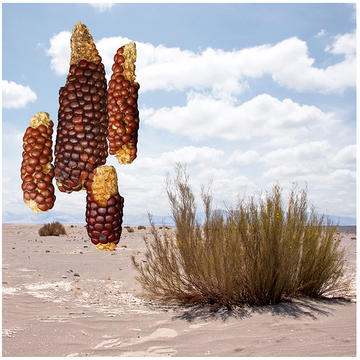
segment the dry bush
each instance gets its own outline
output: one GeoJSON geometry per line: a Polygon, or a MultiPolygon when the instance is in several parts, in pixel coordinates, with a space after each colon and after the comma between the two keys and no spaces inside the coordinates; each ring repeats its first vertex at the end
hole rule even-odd
{"type": "Polygon", "coordinates": [[[179,164],[174,182],[168,181],[167,191],[177,232],[174,236],[164,229],[161,233],[155,227],[149,214],[153,241],[146,240],[146,263],[139,263],[132,257],[133,262],[139,273],[137,278],[147,295],[162,302],[174,301],[180,303],[218,303],[228,307],[244,304],[255,305],[276,304],[286,297],[298,295],[304,295],[316,297],[343,287],[342,279],[344,262],[344,252],[339,249],[339,240],[335,239],[336,226],[324,225],[324,219],[316,215],[312,209],[309,215],[306,191],[293,190],[290,194],[286,208],[282,204],[280,187],[275,186],[272,191],[267,193],[264,200],[253,198],[246,202],[240,202],[236,208],[226,213],[212,210],[210,193],[201,192],[205,211],[205,222],[202,228],[196,220],[196,209],[194,196],[190,187],[186,170],[179,164]]]}
{"type": "Polygon", "coordinates": [[[51,222],[53,223],[46,224],[41,227],[38,232],[39,235],[42,236],[53,236],[66,235],[66,231],[64,227],[61,223],[57,222],[51,222]]]}
{"type": "Polygon", "coordinates": [[[131,233],[135,231],[132,227],[128,226],[125,226],[125,227],[129,233],[131,233]]]}
{"type": "Polygon", "coordinates": [[[137,229],[140,230],[146,230],[146,227],[144,226],[138,226],[137,229]]]}

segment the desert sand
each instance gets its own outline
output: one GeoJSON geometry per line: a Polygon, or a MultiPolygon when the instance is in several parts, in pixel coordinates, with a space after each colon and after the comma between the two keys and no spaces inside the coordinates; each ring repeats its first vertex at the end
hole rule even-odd
{"type": "MultiPolygon", "coordinates": [[[[3,256],[2,273],[3,287],[2,348],[3,356],[201,356],[356,356],[356,320],[355,279],[351,291],[346,295],[347,299],[317,300],[300,298],[273,306],[242,308],[230,311],[206,306],[191,307],[159,306],[141,297],[141,289],[135,279],[136,273],[129,256],[136,255],[139,260],[146,250],[142,236],[151,234],[149,227],[131,232],[124,229],[118,248],[113,252],[99,251],[91,243],[83,225],[66,225],[67,236],[41,238],[38,234],[39,225],[5,225],[3,227],[3,256]]],[[[356,263],[356,236],[354,232],[345,231],[340,234],[347,258],[347,276],[354,278],[356,263]]]]}

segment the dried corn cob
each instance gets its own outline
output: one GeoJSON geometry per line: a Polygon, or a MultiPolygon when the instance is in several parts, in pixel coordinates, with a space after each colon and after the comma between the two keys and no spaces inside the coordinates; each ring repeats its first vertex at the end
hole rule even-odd
{"type": "Polygon", "coordinates": [[[108,97],[109,133],[108,132],[109,148],[109,153],[116,156],[119,162],[123,164],[129,164],[136,158],[139,121],[139,115],[137,103],[138,95],[139,85],[135,80],[135,75],[136,47],[134,41],[120,47],[114,57],[114,63],[112,67],[113,73],[109,82],[108,97]]]}
{"type": "Polygon", "coordinates": [[[31,117],[30,125],[27,129],[23,138],[23,159],[21,167],[21,173],[23,196],[24,201],[30,208],[33,212],[38,213],[49,210],[53,207],[55,201],[54,188],[52,182],[54,175],[54,168],[52,164],[52,141],[53,127],[54,123],[50,120],[48,112],[40,112],[31,117]]]}
{"type": "Polygon", "coordinates": [[[116,171],[114,167],[105,165],[97,168],[89,175],[89,179],[86,183],[87,195],[86,220],[87,224],[87,232],[93,244],[95,244],[97,249],[110,251],[115,249],[117,243],[119,242],[122,230],[122,221],[124,200],[118,192],[117,179],[116,171]]]}
{"type": "Polygon", "coordinates": [[[87,27],[79,22],[74,27],[71,39],[71,54],[70,67],[66,85],[60,89],[57,136],[55,150],[55,176],[59,190],[67,193],[84,189],[85,182],[92,170],[98,166],[105,164],[108,153],[106,140],[108,125],[108,119],[106,106],[107,96],[107,87],[104,66],[87,27]]]}

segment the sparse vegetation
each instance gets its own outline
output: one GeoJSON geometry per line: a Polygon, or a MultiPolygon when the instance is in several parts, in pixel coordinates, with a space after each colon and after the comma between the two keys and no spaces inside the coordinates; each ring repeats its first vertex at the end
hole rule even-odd
{"type": "Polygon", "coordinates": [[[64,226],[61,223],[57,222],[53,222],[51,223],[45,224],[39,229],[38,234],[41,236],[53,236],[66,235],[66,231],[64,226]]]}
{"type": "Polygon", "coordinates": [[[146,227],[144,226],[140,226],[142,225],[138,226],[138,228],[136,229],[141,230],[146,230],[146,227]]]}
{"type": "Polygon", "coordinates": [[[132,227],[128,226],[125,226],[125,227],[129,233],[131,233],[135,231],[132,227]]]}
{"type": "Polygon", "coordinates": [[[147,295],[161,302],[194,303],[217,303],[229,307],[242,304],[255,305],[275,304],[287,297],[299,295],[317,297],[347,286],[342,280],[344,261],[344,252],[339,247],[340,240],[335,238],[337,227],[325,222],[324,218],[316,215],[313,209],[309,208],[306,191],[293,190],[290,194],[286,207],[282,201],[280,188],[276,186],[261,199],[252,198],[248,201],[241,201],[236,208],[225,213],[212,210],[212,197],[209,192],[203,191],[202,196],[205,212],[205,222],[202,227],[196,220],[196,211],[195,200],[184,168],[178,164],[175,181],[168,181],[167,191],[176,228],[175,236],[165,229],[159,232],[154,225],[150,215],[152,241],[145,239],[147,250],[145,255],[146,263],[138,263],[133,255],[132,260],[139,273],[137,278],[147,295]]]}

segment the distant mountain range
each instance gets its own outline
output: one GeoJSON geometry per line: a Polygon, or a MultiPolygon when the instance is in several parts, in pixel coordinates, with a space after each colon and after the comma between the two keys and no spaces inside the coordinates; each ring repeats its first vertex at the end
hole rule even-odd
{"type": "MultiPolygon", "coordinates": [[[[53,212],[35,214],[29,211],[29,214],[19,214],[7,211],[3,212],[2,222],[5,223],[34,224],[43,224],[55,221],[58,221],[65,224],[85,224],[85,219],[84,215],[71,215],[66,213],[53,211],[53,212]]],[[[139,214],[137,215],[125,214],[123,218],[123,224],[132,226],[139,225],[149,225],[148,214],[139,214]]],[[[356,225],[356,219],[349,217],[341,217],[332,215],[328,217],[335,225],[346,226],[356,225]]],[[[173,226],[174,222],[171,216],[152,215],[153,221],[155,225],[166,225],[173,226]]],[[[202,222],[205,214],[201,213],[198,216],[199,221],[202,222]]]]}
{"type": "Polygon", "coordinates": [[[335,225],[344,226],[355,226],[356,224],[356,218],[347,217],[329,216],[328,215],[328,219],[332,221],[335,225]]]}
{"type": "MultiPolygon", "coordinates": [[[[2,222],[6,223],[33,224],[43,224],[52,222],[57,221],[61,223],[68,224],[85,224],[85,215],[74,215],[56,211],[37,214],[30,212],[27,214],[19,214],[8,211],[3,212],[2,222]]],[[[124,215],[123,220],[123,225],[129,225],[133,226],[138,225],[149,225],[148,214],[140,214],[138,215],[124,215]]],[[[174,225],[173,219],[169,216],[160,216],[154,215],[153,220],[156,225],[174,225]]]]}

